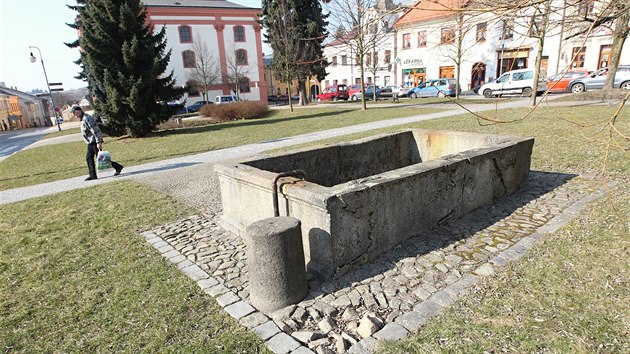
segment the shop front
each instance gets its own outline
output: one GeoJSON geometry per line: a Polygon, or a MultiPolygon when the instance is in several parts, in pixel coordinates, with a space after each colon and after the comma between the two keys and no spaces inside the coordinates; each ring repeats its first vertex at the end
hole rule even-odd
{"type": "Polygon", "coordinates": [[[401,67],[402,71],[402,85],[409,87],[414,87],[423,82],[426,81],[426,68],[424,67],[422,59],[411,58],[409,59],[402,59],[398,58],[397,61],[401,67]]]}
{"type": "Polygon", "coordinates": [[[530,47],[519,47],[517,48],[507,48],[497,49],[498,55],[498,60],[497,71],[496,76],[498,77],[502,74],[508,71],[527,68],[529,56],[529,54],[532,48],[530,47]]]}

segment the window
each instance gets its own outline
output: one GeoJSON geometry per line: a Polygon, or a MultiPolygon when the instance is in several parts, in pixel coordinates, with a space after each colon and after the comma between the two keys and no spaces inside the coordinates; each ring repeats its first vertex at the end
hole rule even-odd
{"type": "Polygon", "coordinates": [[[378,52],[374,52],[373,55],[373,61],[375,66],[379,65],[378,64],[378,52]]]}
{"type": "Polygon", "coordinates": [[[348,84],[348,80],[347,79],[343,79],[342,82],[345,86],[346,85],[348,84]]]}
{"type": "MultiPolygon", "coordinates": [[[[333,80],[333,86],[336,86],[338,84],[338,80],[334,79],[336,80],[333,80]]],[[[336,88],[335,89],[336,91],[336,88]]]]}
{"type": "Polygon", "coordinates": [[[487,24],[488,23],[485,22],[477,24],[476,33],[476,40],[477,42],[481,42],[486,40],[486,34],[487,24]]]}
{"type": "Polygon", "coordinates": [[[583,68],[584,66],[585,57],[586,51],[586,47],[574,47],[572,51],[571,62],[571,67],[574,68],[583,68]]]}
{"type": "Polygon", "coordinates": [[[594,0],[581,0],[579,5],[579,9],[578,11],[580,16],[585,18],[589,15],[593,13],[594,9],[594,0]]]}
{"type": "Polygon", "coordinates": [[[367,84],[372,84],[372,77],[367,77],[367,84]]]}
{"type": "Polygon", "coordinates": [[[347,55],[343,55],[341,58],[341,61],[342,65],[347,65],[347,55]]]}
{"type": "Polygon", "coordinates": [[[361,64],[360,61],[360,56],[357,54],[355,58],[355,63],[356,65],[360,65],[361,64]]]}
{"type": "Polygon", "coordinates": [[[402,37],[402,49],[407,49],[411,48],[410,38],[411,34],[409,33],[404,33],[402,37]]]}
{"type": "Polygon", "coordinates": [[[391,80],[390,76],[384,76],[384,86],[389,86],[391,84],[391,80]]]}
{"type": "Polygon", "coordinates": [[[324,84],[326,88],[327,87],[329,86],[329,80],[325,80],[324,84]]]}
{"type": "Polygon", "coordinates": [[[239,92],[242,93],[249,93],[250,91],[250,82],[248,78],[244,77],[239,80],[239,92]]]}
{"type": "Polygon", "coordinates": [[[196,66],[195,63],[195,55],[193,51],[191,50],[187,50],[182,52],[182,54],[183,64],[184,68],[193,68],[196,66]]]}
{"type": "Polygon", "coordinates": [[[454,43],[455,37],[455,32],[454,27],[447,27],[441,29],[441,44],[450,44],[454,43]]]}
{"type": "Polygon", "coordinates": [[[372,34],[376,34],[378,31],[378,23],[374,23],[369,25],[369,33],[372,34]]]}
{"type": "Polygon", "coordinates": [[[511,39],[513,38],[514,30],[514,25],[512,21],[510,20],[504,20],[503,25],[502,39],[511,39]]]}
{"type": "Polygon", "coordinates": [[[333,56],[335,57],[332,57],[332,66],[336,66],[337,64],[337,56],[333,56]]]}
{"type": "Polygon", "coordinates": [[[384,63],[389,64],[391,61],[391,52],[390,50],[386,50],[385,52],[384,59],[384,63]]]}
{"type": "Polygon", "coordinates": [[[361,78],[359,77],[357,78],[355,78],[355,84],[357,84],[357,85],[361,83],[361,78]]]}
{"type": "Polygon", "coordinates": [[[178,30],[179,30],[179,33],[180,43],[192,43],[192,36],[191,27],[189,26],[180,26],[178,30]]]}
{"type": "Polygon", "coordinates": [[[233,30],[234,34],[234,41],[237,42],[245,42],[245,30],[243,26],[234,26],[233,30]]]}
{"type": "Polygon", "coordinates": [[[185,87],[189,97],[196,97],[200,95],[198,88],[195,82],[190,80],[186,82],[185,87]]]}
{"type": "Polygon", "coordinates": [[[370,66],[372,63],[372,53],[366,53],[366,57],[365,55],[366,61],[366,65],[370,66]]]}
{"type": "Polygon", "coordinates": [[[247,57],[247,51],[243,49],[240,49],[236,51],[236,65],[246,65],[248,64],[247,57]]]}
{"type": "Polygon", "coordinates": [[[421,31],[416,35],[418,36],[417,39],[418,43],[417,44],[418,47],[426,47],[427,43],[426,38],[426,31],[421,31]]]}

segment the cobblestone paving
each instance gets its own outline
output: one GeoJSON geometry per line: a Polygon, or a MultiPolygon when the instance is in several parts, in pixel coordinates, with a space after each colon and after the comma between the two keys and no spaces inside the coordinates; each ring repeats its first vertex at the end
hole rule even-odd
{"type": "Polygon", "coordinates": [[[518,259],[541,237],[566,223],[589,202],[604,194],[597,181],[563,174],[532,172],[527,187],[494,203],[407,240],[375,261],[359,268],[341,278],[321,284],[316,280],[309,281],[310,293],[304,301],[270,314],[262,314],[249,304],[246,245],[243,240],[218,226],[218,215],[193,216],[143,233],[147,240],[180,269],[193,279],[231,315],[262,338],[274,353],[364,353],[374,351],[378,340],[397,340],[407,336],[466,293],[468,289],[509,262],[518,259]]]}

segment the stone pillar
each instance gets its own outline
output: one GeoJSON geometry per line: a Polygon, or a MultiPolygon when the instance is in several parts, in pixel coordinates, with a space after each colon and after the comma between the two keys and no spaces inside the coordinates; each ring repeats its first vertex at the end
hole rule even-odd
{"type": "Polygon", "coordinates": [[[308,290],[301,233],[301,221],[292,217],[275,217],[254,222],[246,228],[249,241],[248,248],[248,265],[250,300],[252,304],[262,312],[269,313],[300,301],[306,296],[308,290]]]}

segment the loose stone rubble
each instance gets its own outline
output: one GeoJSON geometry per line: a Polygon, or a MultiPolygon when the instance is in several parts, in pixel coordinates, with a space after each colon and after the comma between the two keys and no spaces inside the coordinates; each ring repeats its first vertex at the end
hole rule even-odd
{"type": "Polygon", "coordinates": [[[587,203],[600,197],[604,192],[600,182],[569,175],[538,172],[531,172],[528,186],[515,194],[502,198],[492,205],[475,210],[462,218],[436,227],[406,241],[377,260],[359,268],[340,278],[320,284],[315,278],[309,282],[310,293],[303,301],[270,314],[263,314],[249,304],[245,241],[219,227],[217,215],[195,215],[141,234],[170,261],[191,278],[235,319],[258,335],[274,353],[373,353],[379,340],[398,340],[417,330],[445,307],[449,306],[485,277],[492,276],[501,267],[519,258],[545,234],[552,232],[573,218],[587,203]]]}

